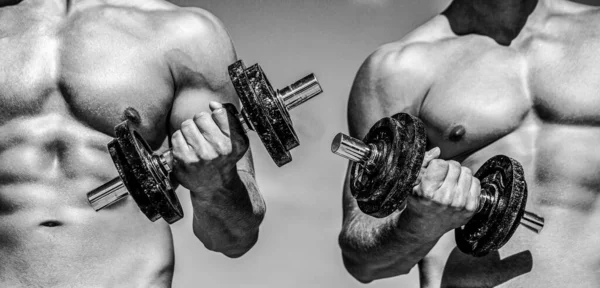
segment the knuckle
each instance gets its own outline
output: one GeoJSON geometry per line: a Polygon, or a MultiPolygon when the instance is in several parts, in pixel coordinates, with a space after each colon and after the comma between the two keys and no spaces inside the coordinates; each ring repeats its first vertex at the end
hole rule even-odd
{"type": "Polygon", "coordinates": [[[422,182],[418,189],[417,190],[420,197],[426,199],[433,199],[434,193],[435,193],[435,189],[433,189],[432,184],[427,182],[422,182]]]}
{"type": "Polygon", "coordinates": [[[474,177],[473,178],[471,187],[472,185],[474,192],[475,196],[479,196],[481,188],[480,180],[474,177]]]}
{"type": "Polygon", "coordinates": [[[448,162],[441,159],[434,159],[432,160],[431,160],[430,164],[432,167],[433,168],[443,168],[448,166],[448,162]]]}
{"type": "Polygon", "coordinates": [[[465,208],[466,202],[467,197],[466,197],[465,193],[461,192],[456,194],[454,200],[451,205],[454,208],[458,210],[462,210],[465,208]]]}
{"type": "Polygon", "coordinates": [[[446,206],[452,205],[451,204],[454,197],[452,189],[449,189],[445,187],[441,187],[436,193],[438,196],[439,194],[439,201],[438,199],[439,204],[446,206]]]}
{"type": "Polygon", "coordinates": [[[469,201],[465,206],[464,210],[470,214],[472,214],[476,212],[477,208],[477,202],[475,201],[469,201]]]}
{"type": "Polygon", "coordinates": [[[451,166],[455,168],[459,168],[461,167],[460,163],[454,160],[448,160],[447,162],[449,167],[451,166]]]}
{"type": "Polygon", "coordinates": [[[231,143],[230,143],[226,141],[218,141],[215,145],[215,147],[217,151],[220,155],[228,155],[232,152],[232,148],[231,143]]]}
{"type": "Polygon", "coordinates": [[[433,194],[440,186],[442,184],[438,181],[434,179],[432,179],[426,175],[422,181],[420,187],[421,185],[421,190],[425,193],[429,193],[433,194]]]}
{"type": "Polygon", "coordinates": [[[217,151],[207,150],[203,150],[198,153],[199,158],[206,161],[210,161],[215,160],[219,155],[215,152],[217,151]]]}
{"type": "Polygon", "coordinates": [[[210,114],[207,112],[203,111],[194,115],[193,120],[194,122],[198,123],[202,123],[210,120],[210,114]]]}
{"type": "Polygon", "coordinates": [[[463,211],[465,207],[465,206],[458,203],[453,203],[449,205],[450,208],[456,211],[463,211]]]}
{"type": "Polygon", "coordinates": [[[427,187],[426,188],[422,190],[422,198],[429,200],[433,200],[435,195],[435,191],[434,190],[427,187]]]}
{"type": "Polygon", "coordinates": [[[190,158],[187,158],[183,159],[183,164],[186,166],[192,166],[196,164],[197,164],[198,161],[194,159],[190,158]]]}
{"type": "Polygon", "coordinates": [[[178,165],[188,167],[194,164],[195,163],[194,159],[190,158],[191,157],[186,157],[182,155],[173,155],[176,157],[174,157],[178,165]]]}
{"type": "Polygon", "coordinates": [[[181,128],[185,128],[195,126],[194,121],[191,119],[188,119],[184,120],[181,124],[181,128]]]}
{"type": "MultiPolygon", "coordinates": [[[[177,130],[174,132],[173,133],[171,137],[174,139],[181,137],[182,137],[182,133],[181,130],[177,130]]],[[[178,142],[177,141],[173,141],[173,146],[177,145],[178,142]]]]}
{"type": "Polygon", "coordinates": [[[463,174],[467,176],[472,176],[473,174],[471,169],[467,167],[462,166],[461,169],[461,174],[463,174]]]}

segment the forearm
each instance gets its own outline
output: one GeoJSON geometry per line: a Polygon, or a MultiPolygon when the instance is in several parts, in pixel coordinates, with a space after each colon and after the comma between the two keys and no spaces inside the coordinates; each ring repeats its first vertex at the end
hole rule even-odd
{"type": "Polygon", "coordinates": [[[232,258],[242,256],[255,244],[258,238],[259,226],[264,218],[265,210],[265,203],[258,190],[254,177],[249,173],[242,171],[235,171],[217,182],[222,182],[201,191],[190,191],[194,213],[193,230],[195,234],[209,250],[220,252],[232,258]]]}
{"type": "Polygon", "coordinates": [[[426,220],[415,216],[410,211],[406,210],[399,215],[395,214],[382,220],[359,213],[345,223],[339,239],[343,254],[344,263],[348,271],[358,280],[365,283],[378,279],[391,277],[408,273],[420,260],[424,258],[441,237],[431,237],[424,233],[427,226],[426,220]]]}

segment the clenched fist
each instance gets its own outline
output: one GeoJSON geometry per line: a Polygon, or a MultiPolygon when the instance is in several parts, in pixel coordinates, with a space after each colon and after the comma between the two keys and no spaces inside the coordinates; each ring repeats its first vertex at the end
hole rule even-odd
{"type": "Polygon", "coordinates": [[[408,199],[407,207],[413,215],[427,219],[428,227],[423,227],[432,238],[438,237],[451,230],[466,224],[476,211],[479,203],[480,183],[469,168],[461,166],[458,162],[451,160],[447,161],[438,159],[440,152],[439,148],[434,148],[426,153],[417,185],[413,187],[413,193],[408,199]]]}
{"type": "Polygon", "coordinates": [[[236,108],[231,104],[223,104],[216,102],[210,102],[209,107],[212,112],[200,112],[191,119],[183,121],[179,130],[174,132],[171,138],[174,163],[173,172],[178,182],[187,189],[198,192],[204,188],[219,187],[226,183],[233,173],[237,173],[235,169],[237,163],[248,150],[249,140],[238,118],[236,108]]]}

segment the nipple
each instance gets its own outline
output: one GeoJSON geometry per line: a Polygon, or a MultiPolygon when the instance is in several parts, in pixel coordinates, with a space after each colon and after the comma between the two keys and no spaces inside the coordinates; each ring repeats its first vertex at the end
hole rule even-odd
{"type": "Polygon", "coordinates": [[[453,142],[457,142],[461,140],[466,133],[466,129],[462,125],[458,125],[451,130],[449,136],[449,140],[453,142]]]}
{"type": "Polygon", "coordinates": [[[124,110],[122,119],[123,121],[127,120],[133,123],[134,124],[140,124],[141,122],[141,117],[139,113],[135,108],[129,107],[124,110]]]}

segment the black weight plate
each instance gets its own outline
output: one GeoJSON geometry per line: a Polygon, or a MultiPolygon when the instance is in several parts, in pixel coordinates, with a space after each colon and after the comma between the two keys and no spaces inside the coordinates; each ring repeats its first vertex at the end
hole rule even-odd
{"type": "Polygon", "coordinates": [[[501,156],[507,158],[503,161],[510,161],[510,166],[512,167],[513,185],[512,189],[505,189],[501,198],[507,199],[508,203],[507,207],[502,215],[503,216],[499,221],[495,221],[496,225],[496,229],[503,232],[493,234],[494,239],[488,241],[494,244],[490,249],[490,251],[498,250],[508,242],[520,224],[522,218],[524,213],[527,200],[527,186],[524,177],[524,172],[522,167],[518,161],[506,156],[501,156]]]}
{"type": "Polygon", "coordinates": [[[134,176],[124,155],[120,148],[118,141],[115,139],[109,142],[108,147],[109,153],[118,172],[121,179],[128,191],[130,195],[136,203],[143,214],[153,222],[159,219],[160,215],[156,209],[152,204],[142,189],[137,180],[134,176]]]}
{"type": "Polygon", "coordinates": [[[247,114],[243,116],[250,121],[251,125],[258,135],[276,165],[280,167],[292,160],[291,155],[282,143],[271,125],[261,105],[261,101],[258,100],[253,90],[250,86],[249,80],[245,72],[245,67],[242,61],[240,60],[229,66],[228,70],[232,83],[243,106],[242,112],[247,114]]]}
{"type": "Polygon", "coordinates": [[[125,121],[115,127],[115,131],[117,139],[132,170],[133,174],[152,203],[166,222],[170,224],[175,222],[183,217],[183,211],[176,195],[171,186],[169,177],[162,172],[160,167],[157,167],[152,159],[152,151],[149,146],[145,141],[134,129],[129,126],[127,121],[125,121]]]}
{"type": "Polygon", "coordinates": [[[380,152],[378,163],[375,167],[367,167],[358,163],[353,163],[351,169],[351,192],[356,199],[359,207],[364,213],[376,217],[385,217],[397,210],[400,205],[406,200],[418,176],[425,151],[425,135],[424,128],[419,119],[404,113],[400,113],[391,117],[387,117],[380,120],[373,126],[363,140],[366,144],[375,144],[380,152]]]}
{"type": "Polygon", "coordinates": [[[406,179],[398,182],[396,190],[404,192],[396,194],[403,197],[392,199],[392,201],[397,201],[401,204],[403,204],[409,194],[410,194],[419,175],[425,155],[426,149],[426,134],[424,125],[421,120],[407,113],[397,113],[391,117],[395,119],[404,127],[414,127],[414,135],[409,135],[408,137],[413,137],[412,143],[404,143],[406,146],[405,150],[409,152],[404,155],[404,169],[400,171],[400,179],[406,179]]]}
{"type": "Polygon", "coordinates": [[[294,130],[289,114],[280,97],[269,82],[265,74],[259,65],[255,64],[246,70],[246,74],[254,91],[256,96],[261,102],[263,106],[263,110],[266,114],[268,120],[277,134],[280,140],[284,145],[288,151],[298,146],[299,144],[299,140],[294,130]]]}
{"type": "Polygon", "coordinates": [[[495,200],[480,211],[465,225],[455,230],[455,237],[458,248],[464,253],[478,257],[486,255],[490,252],[500,249],[512,236],[518,226],[523,215],[527,196],[527,188],[522,167],[515,159],[502,155],[497,155],[485,162],[475,175],[481,182],[482,193],[486,192],[492,194],[495,200]]]}

